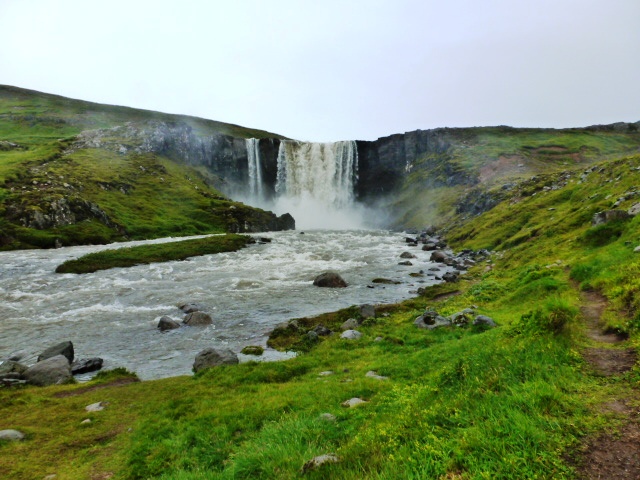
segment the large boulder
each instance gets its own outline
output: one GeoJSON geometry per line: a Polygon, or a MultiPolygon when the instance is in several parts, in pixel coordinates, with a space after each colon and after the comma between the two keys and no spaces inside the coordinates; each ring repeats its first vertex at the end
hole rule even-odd
{"type": "Polygon", "coordinates": [[[96,371],[101,369],[103,365],[103,359],[98,357],[93,357],[95,358],[79,359],[74,361],[71,365],[71,370],[73,375],[81,374],[96,371]]]}
{"type": "Polygon", "coordinates": [[[440,315],[434,310],[426,310],[421,316],[417,317],[413,324],[419,328],[423,328],[427,329],[432,330],[439,327],[446,326],[450,326],[451,324],[450,320],[440,315]]]}
{"type": "Polygon", "coordinates": [[[58,355],[62,355],[67,358],[69,364],[73,362],[74,358],[74,350],[73,345],[71,341],[65,341],[53,346],[48,348],[44,351],[38,356],[37,361],[40,362],[46,359],[54,357],[58,355]]]}
{"type": "Polygon", "coordinates": [[[193,371],[198,372],[204,369],[222,365],[238,364],[239,362],[237,355],[229,349],[220,349],[208,348],[198,353],[193,364],[193,371]]]}
{"type": "Polygon", "coordinates": [[[198,311],[191,313],[187,314],[183,321],[184,324],[188,326],[204,326],[211,325],[213,322],[211,316],[203,312],[198,311]]]}
{"type": "Polygon", "coordinates": [[[180,327],[179,323],[172,319],[171,317],[167,316],[162,316],[159,320],[157,327],[157,328],[162,332],[170,330],[177,329],[180,327]]]}
{"type": "Polygon", "coordinates": [[[613,221],[620,220],[626,220],[632,217],[627,211],[623,210],[615,210],[610,210],[599,212],[594,215],[592,219],[592,225],[595,226],[602,225],[613,221]]]}
{"type": "Polygon", "coordinates": [[[343,288],[347,287],[347,283],[345,281],[338,273],[334,272],[326,272],[319,275],[314,279],[313,284],[315,286],[321,287],[336,288],[343,288]]]}
{"type": "Polygon", "coordinates": [[[473,321],[473,325],[477,326],[480,325],[490,327],[496,327],[497,325],[494,320],[490,317],[483,315],[477,315],[473,321]]]}
{"type": "Polygon", "coordinates": [[[433,251],[430,258],[430,261],[440,263],[444,263],[449,260],[449,258],[447,254],[441,251],[433,251]]]}
{"type": "Polygon", "coordinates": [[[29,383],[38,386],[44,386],[67,383],[72,377],[70,364],[67,358],[63,355],[58,355],[38,362],[24,372],[24,376],[29,383]]]}

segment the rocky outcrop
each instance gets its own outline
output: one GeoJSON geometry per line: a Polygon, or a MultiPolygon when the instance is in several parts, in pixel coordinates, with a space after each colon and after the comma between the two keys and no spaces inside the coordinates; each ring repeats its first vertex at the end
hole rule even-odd
{"type": "Polygon", "coordinates": [[[193,371],[196,373],[204,369],[222,365],[227,365],[238,364],[239,362],[237,355],[230,350],[226,349],[218,350],[213,348],[209,348],[198,353],[193,364],[193,371]]]}
{"type": "Polygon", "coordinates": [[[74,350],[73,343],[69,341],[65,341],[55,345],[48,348],[44,351],[38,356],[37,361],[40,362],[47,359],[58,355],[62,355],[67,359],[70,364],[74,361],[74,350]]]}
{"type": "Polygon", "coordinates": [[[67,383],[72,377],[70,364],[66,356],[58,355],[36,363],[25,371],[24,375],[28,383],[39,386],[46,386],[67,383]]]}

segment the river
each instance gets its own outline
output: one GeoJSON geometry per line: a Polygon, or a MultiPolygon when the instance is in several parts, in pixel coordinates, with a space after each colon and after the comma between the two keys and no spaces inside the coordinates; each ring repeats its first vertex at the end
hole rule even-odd
{"type": "MultiPolygon", "coordinates": [[[[428,269],[438,265],[429,263],[430,252],[405,246],[403,234],[377,230],[347,231],[317,231],[268,233],[271,243],[252,245],[237,252],[197,257],[181,261],[107,270],[85,275],[54,274],[55,267],[66,260],[96,251],[144,243],[156,243],[170,239],[101,246],[68,247],[54,250],[35,250],[0,252],[0,360],[19,350],[24,352],[24,364],[34,363],[38,354],[47,347],[67,339],[73,342],[77,358],[100,357],[104,359],[104,368],[126,367],[144,380],[190,374],[195,355],[206,347],[226,347],[238,353],[245,345],[265,345],[268,333],[275,325],[292,318],[314,315],[354,305],[390,303],[409,298],[418,287],[438,283],[428,269]],[[184,303],[200,303],[213,318],[214,325],[207,327],[184,327],[161,334],[156,327],[159,318],[165,314],[180,322],[184,316],[177,306],[184,303]],[[342,289],[317,288],[311,284],[315,276],[327,270],[338,271],[350,286],[342,289]],[[412,266],[399,266],[401,253],[407,249],[416,255],[412,266]],[[397,285],[372,284],[371,279],[382,277],[402,282],[397,285]],[[425,271],[425,277],[413,278],[408,273],[425,271]]],[[[286,354],[267,350],[265,359],[287,358],[286,354]]]]}

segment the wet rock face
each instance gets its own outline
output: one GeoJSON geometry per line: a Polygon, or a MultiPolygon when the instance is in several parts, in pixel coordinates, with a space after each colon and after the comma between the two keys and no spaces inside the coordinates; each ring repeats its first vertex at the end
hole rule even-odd
{"type": "Polygon", "coordinates": [[[334,272],[326,272],[317,276],[314,280],[313,285],[320,287],[335,288],[343,288],[347,287],[347,283],[344,280],[338,273],[334,272]]]}

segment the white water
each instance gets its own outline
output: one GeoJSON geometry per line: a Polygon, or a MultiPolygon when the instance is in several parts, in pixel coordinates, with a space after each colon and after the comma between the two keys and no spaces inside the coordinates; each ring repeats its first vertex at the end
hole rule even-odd
{"type": "Polygon", "coordinates": [[[246,139],[246,143],[248,159],[249,187],[250,196],[259,203],[264,201],[264,187],[262,177],[262,165],[259,147],[259,139],[252,138],[250,139],[246,139]]]}
{"type": "Polygon", "coordinates": [[[276,196],[272,203],[265,200],[261,174],[261,162],[257,139],[248,139],[247,144],[249,180],[249,190],[248,203],[280,214],[289,213],[293,215],[298,229],[354,229],[366,227],[363,220],[368,212],[364,206],[355,203],[354,189],[357,181],[358,162],[356,141],[344,141],[332,143],[313,143],[286,140],[280,143],[277,161],[277,181],[275,187],[276,196]]]}
{"type": "Polygon", "coordinates": [[[399,266],[399,255],[407,249],[402,235],[381,231],[313,231],[303,235],[297,232],[268,233],[273,243],[252,246],[237,252],[197,257],[181,262],[172,262],[103,271],[84,275],[54,274],[55,267],[64,261],[90,252],[128,245],[71,247],[54,250],[0,252],[0,360],[19,350],[27,350],[26,363],[33,363],[37,355],[47,347],[65,340],[73,340],[77,358],[97,356],[105,358],[105,368],[124,367],[136,372],[144,379],[189,374],[195,355],[206,347],[227,347],[238,353],[245,345],[264,345],[269,331],[277,324],[292,318],[313,315],[357,304],[394,302],[409,297],[418,287],[436,283],[433,276],[414,279],[408,274],[433,267],[428,260],[430,253],[413,248],[411,252],[418,256],[413,267],[399,266]],[[206,328],[185,327],[163,334],[156,329],[158,319],[165,314],[181,322],[183,315],[176,305],[193,302],[201,303],[214,320],[214,325],[206,328]],[[313,277],[327,270],[338,270],[350,285],[344,289],[325,289],[312,286],[313,277]],[[401,281],[401,285],[378,285],[368,288],[376,276],[401,281]]]}

